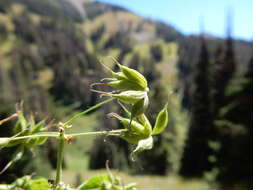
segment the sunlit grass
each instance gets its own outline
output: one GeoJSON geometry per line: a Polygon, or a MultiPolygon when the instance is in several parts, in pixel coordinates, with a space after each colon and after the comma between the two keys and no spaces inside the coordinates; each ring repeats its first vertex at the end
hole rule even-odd
{"type": "MultiPolygon", "coordinates": [[[[126,185],[127,184],[132,182],[136,182],[138,185],[138,190],[211,190],[211,188],[209,184],[204,181],[199,179],[187,180],[177,176],[152,176],[144,175],[146,176],[134,175],[129,175],[125,173],[114,170],[111,172],[115,175],[120,177],[126,185]]],[[[81,180],[84,181],[94,176],[102,173],[106,173],[106,170],[85,170],[87,171],[79,172],[80,177],[81,175],[81,180]]],[[[63,180],[67,183],[74,185],[76,183],[77,177],[77,173],[69,170],[65,170],[64,173],[63,180]]]]}

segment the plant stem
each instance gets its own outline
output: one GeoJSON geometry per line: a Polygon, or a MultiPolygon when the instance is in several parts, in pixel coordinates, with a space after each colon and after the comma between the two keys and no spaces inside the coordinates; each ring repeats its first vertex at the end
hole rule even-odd
{"type": "Polygon", "coordinates": [[[57,160],[56,177],[53,189],[55,190],[61,181],[62,175],[62,166],[63,156],[65,139],[64,134],[64,130],[62,130],[64,129],[60,130],[60,133],[58,141],[59,143],[58,145],[57,160]]]}
{"type": "Polygon", "coordinates": [[[111,98],[109,99],[108,99],[93,106],[86,110],[75,115],[66,121],[63,125],[66,126],[70,124],[76,119],[82,116],[83,115],[87,114],[87,113],[92,111],[107,103],[108,103],[114,100],[116,98],[111,98]]]}
{"type": "Polygon", "coordinates": [[[2,125],[2,124],[15,118],[19,116],[18,115],[16,112],[15,114],[13,114],[10,116],[2,120],[0,120],[0,125],[2,125]]]}
{"type": "Polygon", "coordinates": [[[10,137],[11,142],[12,141],[26,139],[32,138],[45,137],[59,138],[59,134],[61,133],[58,132],[41,132],[31,135],[24,136],[10,137]]]}
{"type": "Polygon", "coordinates": [[[108,135],[119,134],[123,132],[125,132],[128,130],[126,129],[117,129],[119,130],[105,131],[100,131],[90,132],[76,133],[65,135],[68,137],[73,137],[84,136],[99,135],[108,135]]]}
{"type": "Polygon", "coordinates": [[[62,166],[63,156],[64,148],[65,138],[72,137],[84,136],[99,135],[108,135],[119,134],[122,132],[124,132],[128,130],[126,129],[121,129],[109,131],[100,131],[90,132],[80,133],[76,133],[65,135],[64,130],[65,129],[60,129],[59,137],[58,140],[59,144],[58,145],[57,160],[56,177],[55,182],[53,188],[55,190],[61,181],[62,175],[62,166]]]}
{"type": "MultiPolygon", "coordinates": [[[[5,138],[0,138],[1,139],[9,139],[9,142],[14,141],[28,139],[42,137],[54,138],[58,139],[61,138],[59,132],[41,132],[33,135],[23,136],[15,137],[5,138]]],[[[116,130],[106,131],[102,131],[86,132],[78,133],[66,134],[66,132],[64,136],[67,138],[68,137],[76,137],[98,135],[107,135],[118,134],[122,132],[126,132],[128,130],[126,129],[118,129],[116,130]]]]}

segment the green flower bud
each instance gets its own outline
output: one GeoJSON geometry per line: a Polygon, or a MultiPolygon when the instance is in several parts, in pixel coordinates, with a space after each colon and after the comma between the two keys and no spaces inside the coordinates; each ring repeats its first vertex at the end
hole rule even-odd
{"type": "Polygon", "coordinates": [[[150,137],[149,137],[145,139],[143,139],[139,141],[137,147],[134,149],[133,154],[137,152],[143,151],[146,150],[152,149],[153,145],[153,139],[151,135],[150,137]]]}
{"type": "Polygon", "coordinates": [[[153,131],[153,133],[151,134],[155,135],[159,134],[164,131],[165,127],[166,128],[168,124],[168,118],[167,103],[164,107],[159,113],[156,119],[156,121],[153,131]]]}
{"type": "Polygon", "coordinates": [[[130,123],[130,119],[129,119],[122,117],[115,113],[110,113],[109,116],[111,116],[117,119],[123,124],[125,128],[133,132],[134,133],[138,134],[142,134],[143,133],[145,128],[144,127],[144,126],[140,124],[140,123],[136,121],[132,121],[131,126],[130,123]]]}
{"type": "Polygon", "coordinates": [[[150,136],[151,133],[150,132],[147,127],[134,120],[132,122],[130,119],[124,118],[115,113],[114,113],[109,114],[109,115],[119,120],[128,131],[120,135],[120,137],[127,141],[131,143],[137,144],[140,141],[138,140],[144,139],[150,136]]]}
{"type": "Polygon", "coordinates": [[[146,93],[145,97],[138,101],[132,106],[131,115],[132,119],[134,117],[136,117],[142,114],[146,111],[147,107],[148,107],[149,101],[147,94],[146,93]]]}
{"type": "Polygon", "coordinates": [[[136,121],[140,123],[145,127],[147,131],[150,131],[147,133],[151,134],[152,132],[152,127],[148,119],[143,112],[142,114],[141,114],[133,118],[131,118],[131,114],[124,105],[119,102],[118,102],[119,104],[125,112],[127,115],[127,116],[136,121]]]}
{"type": "Polygon", "coordinates": [[[142,137],[142,136],[130,133],[131,132],[126,132],[124,133],[119,136],[119,137],[123,139],[129,143],[136,144],[138,144],[139,141],[145,138],[142,137]]]}
{"type": "MultiPolygon", "coordinates": [[[[112,76],[113,77],[118,80],[126,79],[126,76],[122,73],[124,72],[115,72],[110,68],[106,65],[102,63],[101,62],[102,65],[112,76]]],[[[116,60],[115,59],[111,57],[116,63],[118,61],[116,60]]]]}
{"type": "Polygon", "coordinates": [[[119,67],[121,71],[126,77],[128,80],[133,82],[140,86],[141,89],[145,91],[148,91],[147,81],[143,75],[137,71],[133,69],[127,67],[119,64],[118,62],[117,64],[119,67]]]}
{"type": "MultiPolygon", "coordinates": [[[[124,103],[130,104],[134,104],[138,102],[140,100],[146,97],[147,96],[147,92],[143,91],[136,91],[131,90],[127,91],[124,91],[118,94],[111,94],[109,93],[110,96],[115,97],[119,100],[124,103]]],[[[106,94],[105,95],[106,97],[106,94]]]]}
{"type": "Polygon", "coordinates": [[[124,72],[115,72],[111,71],[111,73],[112,77],[113,77],[118,80],[123,80],[128,78],[122,73],[124,72]]]}
{"type": "Polygon", "coordinates": [[[135,83],[125,79],[126,80],[114,80],[107,83],[109,85],[112,87],[116,88],[120,90],[134,90],[139,91],[137,90],[142,90],[139,85],[138,85],[135,83]]]}
{"type": "Polygon", "coordinates": [[[147,136],[150,136],[152,133],[152,127],[148,119],[145,115],[146,114],[142,114],[135,119],[144,126],[145,130],[145,131],[147,134],[147,136]]]}

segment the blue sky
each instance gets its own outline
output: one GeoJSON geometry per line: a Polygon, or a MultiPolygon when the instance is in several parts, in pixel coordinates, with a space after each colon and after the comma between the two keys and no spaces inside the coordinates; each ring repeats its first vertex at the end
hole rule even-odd
{"type": "Polygon", "coordinates": [[[232,10],[233,15],[232,18],[233,21],[232,26],[233,26],[232,33],[233,37],[238,39],[253,40],[253,0],[100,0],[98,1],[119,5],[128,9],[140,15],[145,17],[163,21],[172,25],[182,32],[186,34],[194,34],[199,33],[200,29],[200,19],[204,22],[205,31],[216,36],[223,37],[225,36],[226,20],[228,10],[232,10]]]}

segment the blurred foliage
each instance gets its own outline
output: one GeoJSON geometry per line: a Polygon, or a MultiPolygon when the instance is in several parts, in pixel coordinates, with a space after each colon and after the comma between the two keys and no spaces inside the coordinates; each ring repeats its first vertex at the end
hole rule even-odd
{"type": "Polygon", "coordinates": [[[212,155],[212,151],[208,144],[210,140],[214,140],[214,135],[213,129],[212,122],[210,91],[209,73],[210,67],[209,56],[205,41],[203,37],[201,39],[201,48],[198,62],[195,66],[194,79],[194,90],[192,96],[191,120],[189,124],[189,131],[185,149],[182,161],[181,175],[182,174],[185,176],[195,176],[201,177],[205,171],[208,171],[212,169],[212,163],[208,161],[208,157],[212,155]]]}

